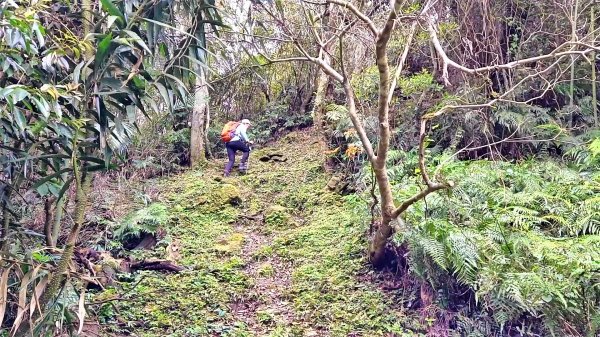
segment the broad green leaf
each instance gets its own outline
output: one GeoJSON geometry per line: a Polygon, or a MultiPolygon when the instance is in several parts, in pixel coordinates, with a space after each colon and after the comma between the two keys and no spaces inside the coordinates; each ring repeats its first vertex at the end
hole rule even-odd
{"type": "MultiPolygon", "coordinates": [[[[108,53],[108,50],[110,46],[112,39],[112,33],[109,33],[99,44],[96,53],[94,64],[94,68],[97,70],[104,61],[108,53]]],[[[107,1],[109,0],[104,0],[107,1]]]]}
{"type": "Polygon", "coordinates": [[[170,112],[174,111],[173,110],[171,96],[168,91],[164,85],[158,82],[155,82],[154,84],[160,93],[164,101],[167,105],[170,112]]]}
{"type": "Polygon", "coordinates": [[[32,95],[31,100],[36,104],[37,108],[44,118],[46,121],[50,116],[50,106],[43,96],[33,97],[32,95]]]}
{"type": "Polygon", "coordinates": [[[75,83],[79,83],[80,81],[81,76],[81,71],[83,67],[84,67],[86,62],[85,61],[81,61],[75,68],[73,74],[73,82],[75,83]]]}
{"type": "Polygon", "coordinates": [[[124,28],[126,24],[126,21],[124,16],[111,0],[100,0],[100,1],[102,5],[103,9],[111,15],[117,17],[116,21],[119,27],[120,28],[124,28]]]}
{"type": "Polygon", "coordinates": [[[25,131],[25,129],[27,125],[27,121],[23,113],[20,108],[16,108],[13,110],[13,114],[18,127],[21,132],[25,131]]]}
{"type": "Polygon", "coordinates": [[[12,90],[11,95],[12,99],[15,104],[21,101],[28,96],[29,96],[29,94],[26,90],[21,87],[16,87],[12,90]]]}
{"type": "Polygon", "coordinates": [[[130,30],[124,30],[124,32],[128,35],[141,47],[149,54],[152,54],[152,52],[146,44],[140,37],[139,35],[134,32],[130,30]]]}

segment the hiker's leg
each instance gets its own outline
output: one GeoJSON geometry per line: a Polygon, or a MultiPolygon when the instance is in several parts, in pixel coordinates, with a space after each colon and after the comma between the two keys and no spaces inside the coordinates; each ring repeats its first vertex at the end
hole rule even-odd
{"type": "Polygon", "coordinates": [[[226,146],[228,157],[228,162],[226,165],[224,172],[224,176],[229,176],[232,168],[233,168],[235,160],[235,156],[236,150],[229,144],[231,143],[227,143],[226,146]]]}
{"type": "Polygon", "coordinates": [[[247,170],[248,166],[247,162],[249,157],[250,151],[249,147],[245,144],[241,144],[243,145],[240,149],[242,152],[242,156],[239,168],[239,170],[244,172],[247,170]]]}

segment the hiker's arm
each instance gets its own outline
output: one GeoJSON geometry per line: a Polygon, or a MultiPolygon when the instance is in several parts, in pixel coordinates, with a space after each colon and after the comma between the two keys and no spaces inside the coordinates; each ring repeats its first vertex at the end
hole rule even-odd
{"type": "Polygon", "coordinates": [[[242,127],[240,131],[240,135],[243,141],[250,142],[249,137],[248,139],[247,132],[246,134],[247,129],[246,127],[242,127]]]}

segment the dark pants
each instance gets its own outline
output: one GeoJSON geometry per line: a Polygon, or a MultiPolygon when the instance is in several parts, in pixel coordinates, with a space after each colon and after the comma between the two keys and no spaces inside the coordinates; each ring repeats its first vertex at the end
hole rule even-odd
{"type": "Polygon", "coordinates": [[[247,167],[247,162],[249,155],[250,149],[246,143],[242,141],[232,141],[227,143],[226,142],[226,146],[228,157],[228,162],[225,168],[224,174],[227,176],[229,175],[234,165],[235,161],[235,155],[237,151],[242,151],[242,156],[239,168],[240,171],[246,171],[247,167]]]}

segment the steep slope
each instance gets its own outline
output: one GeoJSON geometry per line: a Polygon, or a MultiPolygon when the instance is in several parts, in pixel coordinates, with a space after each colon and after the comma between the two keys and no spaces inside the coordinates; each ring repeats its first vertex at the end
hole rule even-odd
{"type": "Polygon", "coordinates": [[[392,336],[417,336],[404,330],[408,319],[399,305],[400,301],[387,295],[366,280],[365,274],[370,272],[364,257],[366,223],[365,204],[354,196],[345,198],[326,190],[327,177],[322,168],[323,155],[314,139],[306,132],[291,133],[273,146],[256,150],[251,154],[249,175],[221,178],[222,162],[175,177],[164,183],[164,202],[168,207],[171,219],[167,239],[177,252],[169,254],[187,270],[176,274],[149,273],[138,275],[138,280],[130,284],[125,300],[119,303],[120,316],[129,327],[124,330],[138,336],[392,336]],[[282,154],[285,159],[267,160],[268,154],[282,154]]]}

